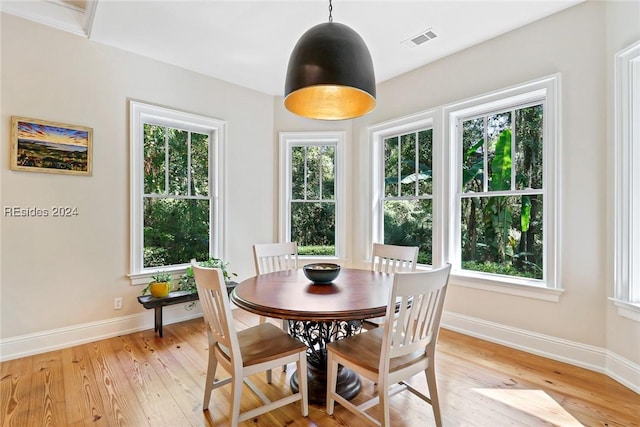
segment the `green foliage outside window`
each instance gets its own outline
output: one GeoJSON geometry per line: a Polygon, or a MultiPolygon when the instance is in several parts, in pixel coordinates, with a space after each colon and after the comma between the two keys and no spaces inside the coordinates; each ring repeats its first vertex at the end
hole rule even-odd
{"type": "Polygon", "coordinates": [[[292,203],[291,210],[292,223],[291,230],[291,240],[297,242],[299,247],[299,253],[304,252],[309,255],[335,255],[335,204],[324,203],[292,203]],[[322,250],[323,253],[319,253],[321,247],[329,247],[334,248],[333,253],[327,254],[322,250]]]}
{"type": "Polygon", "coordinates": [[[400,200],[396,201],[386,201],[384,205],[384,243],[403,246],[419,246],[418,259],[418,264],[432,265],[432,205],[431,200],[400,200]]]}
{"type": "Polygon", "coordinates": [[[188,263],[190,259],[209,259],[210,219],[209,178],[208,163],[209,135],[152,124],[144,124],[144,185],[143,208],[144,235],[143,240],[143,264],[145,268],[188,263]]]}
{"type": "Polygon", "coordinates": [[[461,226],[462,268],[470,270],[539,279],[543,276],[543,255],[542,138],[542,104],[517,110],[468,120],[463,123],[463,178],[462,189],[465,194],[461,200],[461,226]],[[498,191],[511,193],[507,195],[491,195],[498,191]],[[487,176],[483,176],[486,168],[487,176]]]}
{"type": "Polygon", "coordinates": [[[290,205],[291,221],[291,228],[290,232],[291,240],[298,242],[299,255],[328,256],[335,256],[336,201],[335,196],[335,148],[331,146],[298,146],[292,147],[291,184],[291,201],[290,205]]]}
{"type": "Polygon", "coordinates": [[[145,199],[144,206],[144,268],[155,267],[187,263],[192,259],[209,259],[209,200],[188,200],[167,198],[165,199],[145,199]]]}
{"type": "Polygon", "coordinates": [[[418,263],[430,265],[432,261],[432,170],[432,129],[427,129],[388,138],[384,141],[385,196],[383,201],[384,223],[384,243],[405,246],[419,246],[418,263]]]}
{"type": "Polygon", "coordinates": [[[331,245],[332,246],[298,246],[298,254],[301,256],[335,256],[335,246],[331,245]]]}

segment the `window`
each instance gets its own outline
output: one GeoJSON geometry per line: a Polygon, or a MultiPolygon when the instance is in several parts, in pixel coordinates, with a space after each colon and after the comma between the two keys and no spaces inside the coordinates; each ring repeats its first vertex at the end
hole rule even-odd
{"type": "Polygon", "coordinates": [[[542,79],[369,127],[369,136],[372,143],[372,202],[371,242],[418,246],[420,265],[451,263],[456,284],[469,287],[557,302],[562,291],[558,283],[559,271],[557,256],[557,147],[559,143],[559,74],[542,79]]]}
{"type": "Polygon", "coordinates": [[[485,280],[553,288],[557,287],[555,253],[555,210],[555,153],[557,129],[556,110],[556,89],[558,77],[554,77],[472,100],[446,108],[449,126],[451,180],[449,194],[452,209],[449,233],[449,259],[458,275],[485,280]]]}
{"type": "Polygon", "coordinates": [[[370,131],[373,140],[374,164],[374,199],[376,207],[373,217],[373,241],[388,244],[419,247],[419,264],[432,264],[433,218],[433,117],[429,114],[421,114],[372,127],[370,131]]]}
{"type": "Polygon", "coordinates": [[[461,269],[490,272],[537,279],[542,279],[543,265],[543,212],[544,208],[542,170],[543,103],[499,112],[458,121],[462,134],[457,137],[462,146],[461,172],[462,176],[462,191],[458,194],[460,210],[461,269]]]}
{"type": "Polygon", "coordinates": [[[285,241],[297,241],[300,256],[313,256],[342,257],[344,252],[344,235],[342,231],[344,222],[344,208],[342,203],[344,191],[342,180],[343,148],[344,132],[320,132],[316,133],[280,133],[282,171],[281,176],[281,238],[285,241]]]}
{"type": "Polygon", "coordinates": [[[219,159],[225,124],[218,120],[131,101],[130,105],[131,123],[131,207],[131,266],[134,283],[160,268],[179,270],[193,258],[206,259],[215,254],[220,246],[222,235],[221,225],[219,159]]]}
{"type": "Polygon", "coordinates": [[[620,315],[640,321],[640,264],[638,260],[640,252],[640,83],[640,41],[617,54],[615,63],[616,93],[615,115],[616,119],[616,159],[616,192],[615,215],[616,220],[615,247],[615,289],[614,298],[620,315]]]}

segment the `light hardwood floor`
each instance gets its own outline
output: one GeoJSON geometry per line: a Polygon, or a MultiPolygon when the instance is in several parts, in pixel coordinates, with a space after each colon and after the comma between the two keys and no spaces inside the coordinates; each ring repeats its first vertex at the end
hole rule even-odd
{"type": "MultiPolygon", "coordinates": [[[[150,330],[6,362],[0,363],[1,425],[18,427],[45,426],[109,426],[154,427],[228,425],[229,387],[214,391],[209,412],[202,412],[203,385],[206,372],[207,342],[202,318],[163,327],[165,338],[159,338],[150,330]]],[[[445,426],[590,426],[627,427],[640,426],[640,396],[603,375],[442,329],[437,352],[438,382],[445,426]]],[[[249,426],[361,426],[361,422],[337,404],[334,417],[327,416],[322,406],[311,405],[308,419],[301,416],[299,403],[258,417],[243,424],[249,426]]],[[[418,427],[434,425],[431,407],[406,391],[391,399],[391,425],[418,427]]],[[[256,376],[255,381],[272,398],[287,392],[291,368],[285,373],[275,370],[271,387],[264,382],[264,375],[256,376]]],[[[234,310],[237,328],[257,324],[257,317],[240,310],[234,310]]],[[[243,395],[242,409],[254,407],[257,400],[248,392],[243,395]]],[[[372,393],[375,385],[365,382],[358,399],[363,399],[372,393]]],[[[424,376],[416,376],[412,382],[427,391],[424,376]]]]}

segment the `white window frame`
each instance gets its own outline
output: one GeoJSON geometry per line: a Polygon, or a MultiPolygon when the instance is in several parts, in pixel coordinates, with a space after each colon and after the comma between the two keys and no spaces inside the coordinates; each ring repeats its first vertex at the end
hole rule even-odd
{"type": "MultiPolygon", "coordinates": [[[[130,199],[131,206],[130,229],[130,272],[129,276],[132,285],[146,284],[153,273],[159,269],[158,267],[148,268],[143,268],[143,212],[144,172],[141,166],[144,160],[144,134],[143,129],[145,123],[152,123],[210,135],[209,150],[209,182],[210,214],[210,254],[217,257],[221,257],[220,251],[224,246],[224,227],[222,203],[223,203],[223,172],[222,167],[223,149],[226,132],[226,123],[221,120],[135,101],[129,101],[130,119],[130,174],[131,178],[130,199]]],[[[177,277],[185,271],[187,264],[176,266],[168,266],[162,269],[171,273],[177,277]]]]}
{"type": "Polygon", "coordinates": [[[615,87],[615,218],[614,282],[615,284],[613,301],[618,308],[618,315],[640,322],[640,248],[640,72],[640,40],[616,55],[614,67],[615,87]]]}
{"type": "Polygon", "coordinates": [[[444,247],[446,261],[452,263],[452,276],[455,284],[480,289],[550,301],[557,302],[562,291],[559,281],[560,274],[559,245],[559,199],[560,177],[558,172],[560,136],[560,75],[556,74],[544,78],[449,105],[443,108],[444,134],[443,142],[449,146],[448,170],[449,182],[445,212],[447,235],[444,247]],[[461,269],[460,226],[460,199],[458,195],[462,187],[461,148],[459,144],[457,125],[464,118],[531,102],[542,102],[544,106],[543,187],[543,197],[544,203],[543,222],[544,244],[543,255],[544,275],[542,280],[537,280],[507,276],[502,276],[470,271],[461,269]]]}
{"type": "Polygon", "coordinates": [[[439,128],[436,124],[437,111],[430,110],[377,124],[368,128],[369,140],[372,144],[371,155],[371,172],[372,192],[371,197],[372,203],[370,216],[371,220],[369,238],[365,252],[366,260],[370,260],[372,256],[372,249],[373,243],[382,243],[384,239],[384,198],[385,192],[384,175],[384,142],[387,138],[427,129],[432,129],[432,192],[431,196],[433,221],[432,238],[432,246],[433,250],[432,261],[434,265],[439,265],[442,259],[437,249],[438,236],[442,235],[442,227],[437,212],[440,204],[438,186],[442,180],[439,163],[435,160],[440,157],[440,146],[437,142],[440,138],[439,128]]]}
{"type": "Polygon", "coordinates": [[[345,146],[346,133],[342,131],[320,131],[316,132],[279,132],[280,154],[280,195],[279,224],[279,237],[281,242],[291,242],[291,183],[292,163],[291,148],[295,146],[333,146],[335,150],[335,208],[336,212],[335,249],[335,256],[310,256],[301,258],[346,259],[346,205],[345,201],[346,187],[345,162],[345,146]]]}

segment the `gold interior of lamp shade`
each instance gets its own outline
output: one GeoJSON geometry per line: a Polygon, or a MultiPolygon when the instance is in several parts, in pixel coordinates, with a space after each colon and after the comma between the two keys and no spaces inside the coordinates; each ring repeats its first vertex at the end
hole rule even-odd
{"type": "Polygon", "coordinates": [[[284,100],[285,107],[295,114],[308,118],[326,120],[338,120],[349,119],[361,116],[371,111],[376,106],[376,100],[372,95],[362,90],[353,87],[332,85],[316,85],[302,88],[290,93],[284,100]]]}

